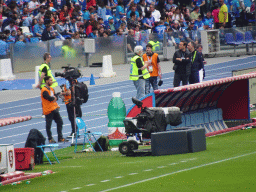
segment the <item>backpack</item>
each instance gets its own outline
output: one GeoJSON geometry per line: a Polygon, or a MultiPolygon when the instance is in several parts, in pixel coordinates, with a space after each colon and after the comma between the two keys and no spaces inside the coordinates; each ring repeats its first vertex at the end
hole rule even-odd
{"type": "Polygon", "coordinates": [[[88,100],[89,96],[88,91],[88,89],[87,85],[82,82],[77,82],[77,84],[75,86],[75,97],[78,98],[83,99],[83,102],[79,104],[81,104],[86,103],[88,100]]]}

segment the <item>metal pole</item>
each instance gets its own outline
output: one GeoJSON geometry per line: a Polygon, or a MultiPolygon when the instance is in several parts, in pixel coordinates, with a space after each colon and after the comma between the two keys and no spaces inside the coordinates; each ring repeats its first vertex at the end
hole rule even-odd
{"type": "Polygon", "coordinates": [[[89,67],[89,53],[85,53],[85,67],[89,67]]]}
{"type": "Polygon", "coordinates": [[[124,63],[127,64],[128,62],[127,49],[127,37],[125,34],[124,39],[124,63]]]}

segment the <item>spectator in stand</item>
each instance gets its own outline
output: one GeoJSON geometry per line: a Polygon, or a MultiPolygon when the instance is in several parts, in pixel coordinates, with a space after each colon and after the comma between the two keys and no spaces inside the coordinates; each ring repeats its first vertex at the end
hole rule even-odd
{"type": "Polygon", "coordinates": [[[79,34],[80,38],[85,38],[88,36],[86,34],[84,25],[80,25],[79,30],[79,34]]]}
{"type": "Polygon", "coordinates": [[[188,28],[184,31],[184,34],[187,41],[189,42],[194,41],[197,45],[198,43],[198,35],[196,30],[194,30],[194,25],[195,25],[194,21],[191,21],[189,24],[188,28]]]}
{"type": "Polygon", "coordinates": [[[172,28],[171,28],[173,32],[173,37],[175,41],[175,45],[174,43],[175,46],[179,44],[182,40],[185,40],[184,35],[184,29],[181,27],[180,26],[179,22],[176,20],[172,26],[172,28]]]}
{"type": "Polygon", "coordinates": [[[51,21],[54,25],[55,24],[55,20],[53,19],[52,12],[48,10],[45,12],[44,18],[43,16],[44,20],[44,24],[46,25],[51,23],[51,21]]]}
{"type": "Polygon", "coordinates": [[[105,26],[104,22],[102,18],[98,17],[97,21],[100,26],[105,28],[105,26]]]}
{"type": "MultiPolygon", "coordinates": [[[[250,8],[250,12],[253,14],[255,11],[255,0],[252,0],[252,4],[250,8]]],[[[254,17],[255,19],[255,16],[254,17]]]]}
{"type": "Polygon", "coordinates": [[[52,28],[51,24],[48,24],[44,30],[42,34],[41,40],[44,41],[49,41],[47,40],[55,39],[56,35],[56,34],[53,30],[52,32],[52,28]]]}
{"type": "Polygon", "coordinates": [[[202,16],[203,16],[205,11],[204,12],[203,8],[205,4],[205,0],[193,0],[191,6],[192,4],[192,8],[199,7],[199,11],[202,16]]]}
{"type": "Polygon", "coordinates": [[[123,35],[123,30],[120,28],[118,28],[116,33],[115,36],[119,36],[119,37],[123,35]]]}
{"type": "Polygon", "coordinates": [[[140,30],[140,25],[139,24],[137,25],[136,26],[134,30],[134,40],[136,41],[136,45],[140,45],[142,37],[140,30]]]}
{"type": "Polygon", "coordinates": [[[57,24],[55,26],[56,29],[59,34],[65,38],[69,37],[70,39],[71,37],[72,36],[68,34],[66,30],[62,21],[63,20],[57,20],[57,24]]]}
{"type": "Polygon", "coordinates": [[[241,26],[240,22],[239,24],[240,12],[242,11],[242,7],[240,5],[239,0],[233,0],[231,1],[230,12],[232,13],[235,18],[235,22],[237,26],[239,25],[241,26]]]}
{"type": "Polygon", "coordinates": [[[157,32],[157,36],[160,41],[163,41],[164,32],[168,31],[167,30],[167,28],[164,24],[164,21],[162,20],[160,20],[159,24],[155,27],[154,31],[155,31],[156,34],[157,32]]]}
{"type": "Polygon", "coordinates": [[[32,22],[31,27],[31,31],[34,35],[35,36],[34,30],[34,26],[38,23],[37,19],[33,19],[32,22]]]}
{"type": "Polygon", "coordinates": [[[214,7],[214,11],[213,9],[212,14],[214,21],[214,25],[216,26],[214,26],[217,30],[219,27],[219,18],[218,17],[220,9],[218,3],[216,3],[214,7]]]}
{"type": "Polygon", "coordinates": [[[131,14],[134,13],[135,15],[135,19],[137,20],[140,16],[138,11],[137,10],[137,5],[133,3],[131,3],[130,7],[130,11],[128,11],[127,16],[128,21],[130,18],[131,20],[131,14]]]}
{"type": "Polygon", "coordinates": [[[15,41],[16,34],[16,30],[12,30],[11,33],[6,40],[6,42],[10,43],[14,43],[15,41]]]}
{"type": "Polygon", "coordinates": [[[116,8],[116,19],[119,20],[120,20],[120,16],[126,15],[125,10],[124,12],[123,0],[118,0],[118,6],[116,8]]]}
{"type": "Polygon", "coordinates": [[[44,21],[42,17],[41,19],[39,19],[38,25],[37,23],[34,27],[34,33],[36,37],[42,37],[42,34],[45,28],[44,21]]]}
{"type": "Polygon", "coordinates": [[[32,12],[34,16],[37,15],[40,4],[36,1],[38,0],[33,0],[29,2],[28,5],[29,12],[32,12]]]}
{"type": "Polygon", "coordinates": [[[152,29],[153,29],[155,21],[154,17],[153,17],[151,12],[149,11],[147,11],[145,15],[145,17],[142,22],[144,29],[150,29],[150,33],[152,29]]]}
{"type": "Polygon", "coordinates": [[[137,19],[136,20],[136,15],[133,11],[130,15],[131,15],[131,17],[128,21],[127,25],[128,29],[134,29],[139,23],[137,19]]]}
{"type": "Polygon", "coordinates": [[[125,15],[121,15],[120,18],[120,20],[115,23],[115,28],[118,28],[123,24],[127,25],[126,16],[125,15]]]}
{"type": "Polygon", "coordinates": [[[88,36],[88,38],[93,38],[94,39],[98,37],[99,37],[98,34],[98,30],[95,26],[92,31],[88,36]]]}
{"type": "MultiPolygon", "coordinates": [[[[107,21],[107,16],[106,18],[107,11],[106,7],[104,3],[104,1],[98,1],[98,6],[97,13],[98,19],[99,17],[101,18],[105,21],[107,21]]],[[[88,18],[90,13],[87,11],[85,13],[85,17],[84,19],[88,18]]],[[[91,7],[88,9],[90,10],[90,8],[93,8],[93,9],[95,8],[91,7]]]]}
{"type": "Polygon", "coordinates": [[[86,23],[85,25],[86,29],[86,32],[87,36],[92,32],[94,27],[97,28],[98,23],[97,22],[95,19],[95,15],[93,13],[92,15],[91,13],[90,18],[86,23]]]}
{"type": "Polygon", "coordinates": [[[72,15],[72,10],[69,10],[67,5],[64,5],[62,8],[62,9],[59,16],[60,20],[62,20],[64,23],[66,20],[69,21],[72,15]]]}
{"type": "Polygon", "coordinates": [[[36,18],[37,20],[41,18],[44,18],[46,10],[46,6],[42,5],[41,4],[39,11],[39,13],[35,16],[35,20],[36,18]]]}
{"type": "Polygon", "coordinates": [[[99,30],[98,31],[98,35],[99,37],[103,37],[103,34],[105,30],[104,27],[101,26],[99,30]]]}
{"type": "Polygon", "coordinates": [[[19,40],[22,35],[25,40],[25,38],[23,34],[22,29],[23,28],[18,28],[17,31],[15,39],[15,42],[19,41],[19,40]]]}
{"type": "Polygon", "coordinates": [[[161,13],[157,10],[155,9],[155,5],[153,5],[151,4],[149,8],[149,10],[152,14],[153,18],[154,16],[155,22],[159,22],[161,17],[161,13]]]}
{"type": "Polygon", "coordinates": [[[202,17],[203,16],[199,15],[197,20],[195,20],[195,23],[194,30],[203,29],[203,25],[204,25],[202,18],[202,17]]]}
{"type": "Polygon", "coordinates": [[[116,33],[116,29],[114,24],[114,20],[112,16],[111,15],[108,19],[108,24],[106,26],[106,30],[110,33],[108,34],[112,35],[116,33]]]}
{"type": "Polygon", "coordinates": [[[129,53],[133,53],[133,51],[136,45],[136,42],[134,38],[134,30],[132,29],[130,29],[128,33],[127,40],[127,49],[129,53]]]}
{"type": "Polygon", "coordinates": [[[192,20],[197,20],[200,14],[200,11],[199,13],[200,9],[197,5],[191,13],[190,16],[191,21],[192,20]]]}
{"type": "Polygon", "coordinates": [[[176,3],[175,5],[173,0],[168,0],[168,2],[165,6],[167,12],[170,12],[173,6],[174,7],[176,8],[177,7],[176,3]]]}
{"type": "Polygon", "coordinates": [[[141,14],[144,18],[147,10],[147,7],[146,0],[140,0],[140,1],[137,7],[139,14],[141,14]]]}
{"type": "Polygon", "coordinates": [[[4,30],[8,30],[12,31],[15,30],[16,31],[17,30],[17,26],[15,25],[15,21],[13,20],[11,20],[9,24],[10,25],[7,25],[4,29],[4,30]]]}
{"type": "Polygon", "coordinates": [[[67,22],[64,24],[64,27],[67,33],[68,34],[72,36],[73,36],[75,32],[78,32],[78,30],[76,22],[76,18],[74,17],[73,16],[70,20],[70,22],[65,21],[67,22]]]}
{"type": "Polygon", "coordinates": [[[166,12],[167,17],[167,21],[170,25],[173,21],[172,18],[175,11],[176,7],[173,6],[173,8],[172,6],[169,12],[166,12]]]}
{"type": "Polygon", "coordinates": [[[4,33],[0,33],[0,59],[4,59],[7,58],[8,44],[6,42],[6,38],[7,38],[4,33]]]}
{"type": "Polygon", "coordinates": [[[23,10],[23,14],[22,12],[21,18],[22,26],[25,26],[30,27],[32,24],[32,16],[31,18],[27,7],[24,7],[23,10]]]}
{"type": "Polygon", "coordinates": [[[188,21],[190,17],[190,12],[188,8],[187,8],[185,4],[184,3],[181,7],[181,13],[183,14],[184,18],[184,19],[188,21]]]}
{"type": "Polygon", "coordinates": [[[210,11],[209,10],[203,20],[204,25],[206,25],[206,21],[208,24],[210,29],[213,29],[214,27],[214,20],[213,19],[210,11]]]}
{"type": "Polygon", "coordinates": [[[127,35],[128,33],[128,29],[125,23],[123,23],[120,25],[120,29],[122,29],[123,34],[127,35]]]}
{"type": "Polygon", "coordinates": [[[86,8],[88,11],[89,7],[92,7],[90,6],[95,7],[96,7],[96,0],[87,0],[86,3],[87,1],[86,8]]]}
{"type": "Polygon", "coordinates": [[[227,6],[224,2],[224,0],[219,0],[219,4],[221,5],[218,17],[219,21],[219,25],[225,27],[223,28],[227,27],[226,24],[227,22],[228,24],[228,10],[227,6]]]}
{"type": "Polygon", "coordinates": [[[175,20],[180,21],[182,20],[183,22],[184,18],[184,17],[182,13],[181,12],[180,8],[178,7],[176,7],[175,11],[172,17],[172,20],[175,21],[175,20]]]}

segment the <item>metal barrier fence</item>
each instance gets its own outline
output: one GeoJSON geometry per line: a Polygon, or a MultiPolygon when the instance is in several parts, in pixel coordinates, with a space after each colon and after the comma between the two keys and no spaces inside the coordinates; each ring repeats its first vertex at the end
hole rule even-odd
{"type": "MultiPolygon", "coordinates": [[[[129,63],[129,58],[135,55],[126,48],[132,39],[126,36],[112,36],[110,37],[100,37],[95,39],[95,48],[96,52],[93,54],[89,54],[89,61],[88,63],[84,51],[84,39],[76,39],[72,40],[72,46],[76,52],[76,56],[72,58],[64,58],[62,49],[64,40],[58,40],[56,39],[45,42],[29,43],[20,43],[10,44],[10,48],[9,48],[13,71],[14,73],[34,71],[35,67],[43,62],[43,54],[48,51],[52,56],[51,69],[58,69],[69,64],[74,67],[81,66],[87,67],[93,63],[101,63],[104,55],[112,55],[112,64],[120,64],[129,63]]],[[[146,50],[146,46],[149,41],[159,42],[159,46],[155,51],[160,55],[164,55],[164,58],[171,58],[173,57],[167,54],[171,52],[166,51],[168,47],[173,47],[173,41],[177,44],[182,40],[188,41],[191,40],[200,42],[201,38],[200,31],[179,31],[177,32],[171,32],[159,34],[142,32],[136,35],[132,38],[133,42],[133,48],[136,45],[142,45],[144,50],[146,50]]],[[[232,50],[234,47],[226,45],[225,38],[225,33],[231,33],[235,35],[238,32],[244,33],[250,30],[255,40],[256,34],[256,26],[247,26],[238,28],[220,29],[219,32],[221,50],[232,50]]],[[[245,48],[245,44],[244,46],[240,46],[240,48],[245,48]]]]}

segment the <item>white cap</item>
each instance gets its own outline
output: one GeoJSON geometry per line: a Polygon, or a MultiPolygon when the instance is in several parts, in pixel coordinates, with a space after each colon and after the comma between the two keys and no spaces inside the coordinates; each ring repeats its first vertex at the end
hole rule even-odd
{"type": "Polygon", "coordinates": [[[121,97],[121,93],[119,92],[113,92],[112,95],[112,97],[121,97]]]}

